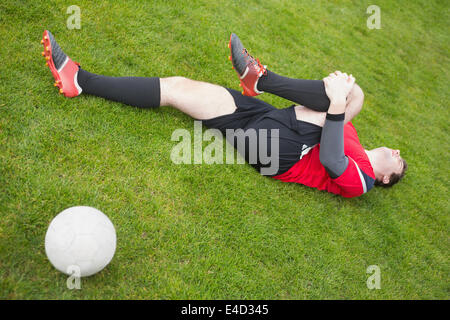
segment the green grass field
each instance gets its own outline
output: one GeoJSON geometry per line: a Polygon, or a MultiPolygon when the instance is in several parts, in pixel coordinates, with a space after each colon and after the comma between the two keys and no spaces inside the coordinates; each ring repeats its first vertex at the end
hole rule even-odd
{"type": "MultiPolygon", "coordinates": [[[[368,1],[155,1],[67,2],[6,0],[0,3],[0,195],[0,299],[449,299],[449,290],[449,109],[449,5],[447,1],[376,1],[381,10],[381,30],[366,27],[368,1]],[[264,178],[249,165],[175,165],[170,159],[170,150],[178,143],[170,140],[173,131],[183,127],[193,133],[194,124],[191,118],[167,106],[154,110],[142,110],[90,96],[68,99],[58,94],[41,54],[40,38],[45,28],[52,32],[65,52],[90,72],[116,76],[184,76],[238,89],[238,79],[227,58],[229,33],[236,32],[248,49],[273,71],[291,77],[320,79],[337,69],[353,74],[365,93],[365,106],[353,123],[365,148],[384,146],[399,148],[410,166],[403,181],[391,189],[376,188],[360,198],[346,199],[299,185],[264,178]],[[44,239],[48,224],[61,211],[76,204],[94,206],[109,216],[116,228],[118,239],[116,255],[110,265],[99,274],[81,281],[82,290],[68,290],[66,284],[67,277],[54,269],[45,256],[44,239]],[[66,8],[73,3],[81,8],[81,30],[68,30],[66,8]],[[377,264],[381,271],[381,290],[368,290],[366,267],[377,264]]],[[[282,109],[291,102],[266,94],[260,98],[282,109]]]]}

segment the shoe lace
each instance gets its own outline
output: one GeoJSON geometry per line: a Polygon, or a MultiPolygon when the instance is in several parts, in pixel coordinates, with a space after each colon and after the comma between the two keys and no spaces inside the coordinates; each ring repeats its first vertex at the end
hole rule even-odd
{"type": "Polygon", "coordinates": [[[263,75],[267,75],[267,71],[265,67],[261,64],[258,58],[255,59],[253,56],[248,53],[247,49],[243,48],[242,53],[243,53],[245,58],[250,60],[250,62],[254,64],[255,67],[258,71],[259,72],[263,71],[263,75]]]}

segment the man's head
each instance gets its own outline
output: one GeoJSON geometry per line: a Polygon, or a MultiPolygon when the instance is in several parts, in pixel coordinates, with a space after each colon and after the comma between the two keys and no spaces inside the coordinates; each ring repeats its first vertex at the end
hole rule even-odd
{"type": "Polygon", "coordinates": [[[403,177],[408,166],[406,162],[400,155],[400,150],[392,149],[385,147],[380,147],[366,152],[368,155],[371,163],[374,170],[376,180],[375,185],[386,187],[389,187],[398,182],[403,177]]]}

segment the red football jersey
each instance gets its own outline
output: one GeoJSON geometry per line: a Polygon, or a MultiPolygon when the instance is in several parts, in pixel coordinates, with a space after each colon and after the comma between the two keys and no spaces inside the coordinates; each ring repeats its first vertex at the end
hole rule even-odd
{"type": "Polygon", "coordinates": [[[320,144],[316,145],[285,173],[272,177],[287,182],[293,182],[323,190],[346,197],[357,197],[367,192],[373,187],[375,180],[375,175],[368,157],[360,143],[356,130],[350,121],[344,127],[344,151],[349,160],[348,166],[342,175],[335,179],[332,179],[320,161],[319,154],[320,148],[320,144]]]}

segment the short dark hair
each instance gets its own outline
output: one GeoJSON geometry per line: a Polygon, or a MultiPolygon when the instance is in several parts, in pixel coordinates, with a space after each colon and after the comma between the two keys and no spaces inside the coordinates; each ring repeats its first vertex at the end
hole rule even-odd
{"type": "Polygon", "coordinates": [[[389,182],[387,183],[386,184],[379,180],[375,180],[375,183],[373,183],[377,186],[387,187],[391,187],[392,186],[398,182],[403,178],[408,167],[407,162],[403,159],[402,158],[403,165],[403,169],[401,173],[400,174],[394,173],[390,176],[389,182]]]}

